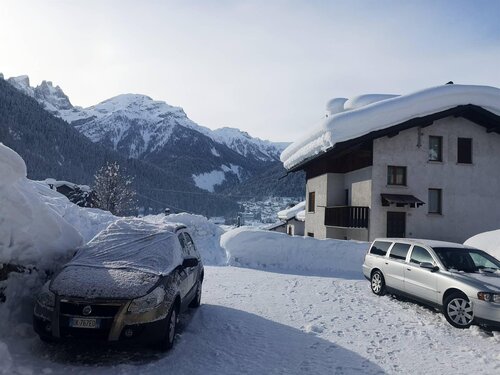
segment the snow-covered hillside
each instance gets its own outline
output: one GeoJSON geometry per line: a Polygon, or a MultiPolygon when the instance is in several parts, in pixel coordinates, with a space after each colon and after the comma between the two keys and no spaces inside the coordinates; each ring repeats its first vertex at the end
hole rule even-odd
{"type": "MultiPolygon", "coordinates": [[[[50,81],[43,81],[38,87],[31,87],[28,76],[10,77],[7,81],[24,93],[37,99],[48,111],[74,125],[82,133],[94,142],[105,142],[111,144],[115,149],[119,149],[119,144],[125,144],[130,157],[138,158],[144,154],[161,149],[169,140],[174,127],[181,126],[194,130],[208,137],[216,143],[225,146],[239,154],[245,157],[262,161],[278,161],[281,152],[287,144],[283,143],[275,143],[252,137],[247,133],[234,128],[223,128],[214,130],[201,126],[189,119],[182,108],[173,106],[161,101],[157,101],[147,96],[138,94],[127,94],[119,95],[87,108],[74,107],[59,86],[54,87],[50,81]]],[[[219,150],[213,149],[213,155],[220,154],[219,150]]]]}

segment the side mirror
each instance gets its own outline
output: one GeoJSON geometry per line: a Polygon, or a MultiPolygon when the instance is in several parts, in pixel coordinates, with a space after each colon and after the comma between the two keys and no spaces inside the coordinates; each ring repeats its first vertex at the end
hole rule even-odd
{"type": "Polygon", "coordinates": [[[187,258],[183,260],[182,267],[185,268],[189,268],[198,266],[199,262],[197,258],[187,258]]]}
{"type": "Polygon", "coordinates": [[[439,270],[439,267],[432,264],[432,263],[427,262],[424,262],[420,263],[420,268],[422,268],[430,270],[431,272],[435,272],[439,270]]]}

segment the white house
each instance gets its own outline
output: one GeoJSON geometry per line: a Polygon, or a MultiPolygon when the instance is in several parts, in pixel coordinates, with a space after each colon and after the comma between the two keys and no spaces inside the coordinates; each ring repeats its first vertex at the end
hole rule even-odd
{"type": "Polygon", "coordinates": [[[348,100],[343,98],[331,100],[327,107],[328,113],[322,125],[291,145],[282,152],[281,159],[289,172],[304,170],[306,174],[306,199],[305,234],[319,238],[331,238],[371,240],[377,237],[417,237],[462,242],[475,234],[500,227],[500,89],[492,87],[448,84],[401,96],[389,95],[367,95],[348,100]]]}

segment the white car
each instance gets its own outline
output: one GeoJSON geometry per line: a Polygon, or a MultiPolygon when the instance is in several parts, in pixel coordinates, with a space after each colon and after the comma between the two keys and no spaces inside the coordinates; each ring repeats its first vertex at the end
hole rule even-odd
{"type": "Polygon", "coordinates": [[[401,239],[382,238],[374,240],[365,258],[363,269],[364,276],[370,281],[373,294],[382,295],[386,292],[404,296],[441,309],[450,324],[458,328],[467,328],[473,323],[500,327],[500,261],[481,250],[454,243],[415,239],[401,239]]]}

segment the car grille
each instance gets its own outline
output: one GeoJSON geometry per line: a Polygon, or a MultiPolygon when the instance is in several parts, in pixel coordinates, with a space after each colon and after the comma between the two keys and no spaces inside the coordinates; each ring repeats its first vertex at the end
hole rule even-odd
{"type": "Polygon", "coordinates": [[[108,341],[109,334],[115,317],[122,305],[116,304],[102,304],[90,303],[83,301],[68,301],[64,300],[60,302],[59,326],[61,338],[77,338],[108,341]],[[78,328],[70,327],[69,322],[72,317],[99,318],[100,322],[100,326],[98,329],[78,328]],[[86,314],[83,313],[83,309],[88,306],[91,306],[91,312],[86,314]]]}
{"type": "Polygon", "coordinates": [[[60,301],[60,313],[66,315],[76,316],[95,317],[107,317],[114,318],[121,306],[119,305],[97,304],[91,304],[83,302],[72,302],[60,301]],[[84,314],[83,309],[87,306],[91,306],[91,314],[84,314]]]}

